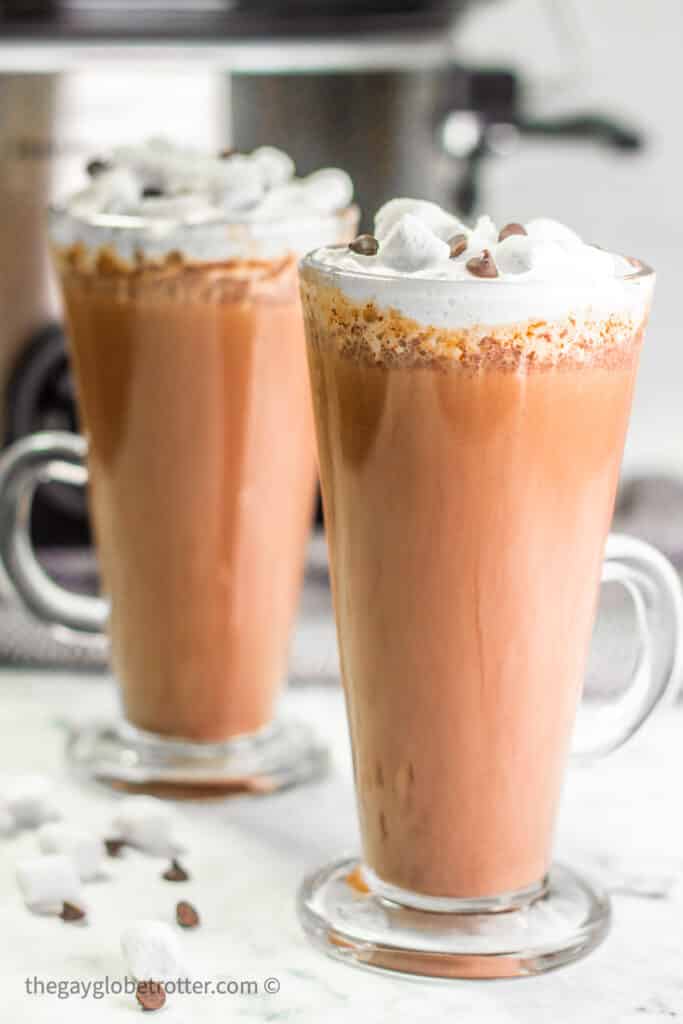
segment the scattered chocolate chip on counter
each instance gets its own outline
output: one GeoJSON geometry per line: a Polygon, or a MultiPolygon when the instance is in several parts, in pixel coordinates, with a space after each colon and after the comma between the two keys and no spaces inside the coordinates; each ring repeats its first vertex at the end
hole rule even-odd
{"type": "Polygon", "coordinates": [[[166,880],[174,882],[181,882],[189,880],[189,874],[182,866],[177,859],[173,858],[170,865],[163,873],[161,877],[166,880]]]}
{"type": "Polygon", "coordinates": [[[136,993],[136,999],[144,1011],[154,1011],[164,1007],[166,1000],[166,995],[163,987],[160,983],[149,980],[150,981],[140,981],[137,986],[136,993]]]}
{"type": "Polygon", "coordinates": [[[178,925],[184,928],[189,929],[198,927],[200,923],[200,917],[198,912],[193,905],[186,901],[179,901],[176,907],[176,918],[178,925]]]}
{"type": "Polygon", "coordinates": [[[77,905],[68,901],[64,901],[59,917],[65,922],[74,922],[83,920],[86,916],[85,911],[77,905]]]}

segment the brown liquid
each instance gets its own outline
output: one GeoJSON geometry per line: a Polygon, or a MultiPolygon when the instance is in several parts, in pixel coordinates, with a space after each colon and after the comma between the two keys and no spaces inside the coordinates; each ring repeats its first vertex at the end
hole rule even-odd
{"type": "MultiPolygon", "coordinates": [[[[510,350],[491,339],[464,363],[423,358],[416,347],[394,345],[401,325],[395,316],[383,317],[391,349],[366,346],[367,323],[376,321],[377,309],[344,312],[339,297],[322,295],[312,275],[305,289],[305,309],[340,651],[351,735],[365,862],[382,881],[416,893],[454,897],[491,896],[535,884],[548,869],[556,810],[590,640],[605,540],[611,517],[638,356],[639,333],[580,362],[563,359],[553,365],[510,359],[510,350]]],[[[406,337],[416,325],[403,324],[406,337]]]]}
{"type": "Polygon", "coordinates": [[[295,260],[189,266],[170,259],[167,266],[125,270],[102,258],[96,267],[80,268],[77,251],[60,262],[82,418],[89,442],[90,501],[104,583],[112,603],[110,629],[113,662],[127,719],[139,728],[198,741],[218,741],[261,728],[271,720],[275,698],[285,673],[289,638],[299,592],[305,546],[311,519],[315,455],[295,260]]]}

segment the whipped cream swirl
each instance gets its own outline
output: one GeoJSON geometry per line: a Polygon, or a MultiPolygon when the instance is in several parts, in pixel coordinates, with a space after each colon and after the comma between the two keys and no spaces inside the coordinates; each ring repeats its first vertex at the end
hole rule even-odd
{"type": "Polygon", "coordinates": [[[585,243],[574,231],[553,219],[537,218],[515,227],[515,234],[500,229],[489,216],[481,216],[472,227],[432,202],[398,197],[385,204],[376,214],[374,235],[378,244],[370,246],[323,248],[312,254],[316,263],[345,273],[335,282],[353,302],[372,302],[395,309],[420,323],[446,327],[498,324],[535,318],[554,319],[570,315],[599,318],[620,311],[643,316],[651,290],[651,278],[634,279],[637,268],[630,260],[585,243]],[[492,273],[478,273],[483,259],[492,273]],[[377,249],[371,256],[363,252],[370,248],[377,249]]]}
{"type": "Polygon", "coordinates": [[[153,256],[176,249],[193,259],[221,259],[240,256],[268,256],[285,247],[301,253],[315,245],[339,241],[338,214],[350,206],[354,187],[346,171],[327,167],[304,177],[296,177],[294,163],[286,153],[266,145],[248,154],[231,151],[215,155],[153,139],[143,144],[120,146],[88,164],[91,179],[88,186],[67,198],[52,216],[52,238],[58,246],[81,242],[87,246],[111,245],[124,259],[141,250],[153,256]]]}

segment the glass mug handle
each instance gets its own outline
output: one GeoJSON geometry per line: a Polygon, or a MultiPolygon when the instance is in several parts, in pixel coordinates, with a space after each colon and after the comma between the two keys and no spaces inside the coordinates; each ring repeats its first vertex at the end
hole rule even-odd
{"type": "Polygon", "coordinates": [[[639,728],[664,698],[673,698],[681,682],[683,671],[683,591],[675,569],[665,556],[644,541],[617,533],[608,536],[601,583],[615,582],[622,585],[632,600],[640,643],[640,649],[630,682],[622,696],[610,704],[591,713],[590,718],[579,716],[572,753],[576,759],[591,759],[608,754],[624,744],[639,728]]]}
{"type": "MultiPolygon", "coordinates": [[[[14,589],[30,613],[47,625],[61,627],[78,635],[77,642],[91,641],[101,644],[109,613],[109,602],[103,599],[75,593],[63,588],[48,576],[36,558],[30,536],[31,505],[38,485],[51,483],[86,486],[88,478],[86,463],[87,443],[83,437],[72,433],[47,431],[31,435],[16,442],[0,456],[0,558],[4,570],[14,589]]],[[[71,642],[76,638],[68,635],[63,638],[71,642]]]]}
{"type": "MultiPolygon", "coordinates": [[[[579,723],[573,753],[577,758],[592,758],[612,752],[628,740],[664,698],[676,692],[683,673],[683,592],[675,569],[663,555],[645,542],[620,534],[609,535],[601,582],[620,582],[632,599],[641,643],[639,656],[629,685],[621,698],[579,723]]],[[[36,558],[30,538],[30,519],[33,496],[38,485],[51,482],[81,486],[87,485],[86,440],[81,436],[65,432],[40,432],[14,443],[0,458],[0,561],[17,594],[34,617],[51,626],[60,626],[78,634],[82,640],[93,634],[101,641],[109,613],[108,601],[71,592],[55,583],[45,572],[36,558]]]]}

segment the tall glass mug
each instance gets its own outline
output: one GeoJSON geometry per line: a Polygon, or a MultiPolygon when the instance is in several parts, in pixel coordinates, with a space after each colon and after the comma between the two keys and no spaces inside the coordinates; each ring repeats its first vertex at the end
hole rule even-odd
{"type": "Polygon", "coordinates": [[[70,756],[86,773],[120,786],[180,794],[272,790],[316,775],[324,766],[325,754],[303,723],[274,718],[276,701],[286,670],[289,638],[298,600],[316,477],[316,454],[295,254],[318,241],[347,239],[357,224],[355,209],[262,224],[213,222],[178,226],[155,220],[99,214],[81,220],[62,209],[51,215],[53,249],[64,298],[84,436],[44,432],[18,442],[0,461],[1,546],[5,568],[29,611],[54,628],[109,635],[113,669],[120,688],[124,718],[118,723],[81,729],[71,741],[70,756]],[[66,592],[42,572],[31,547],[28,530],[32,492],[47,479],[88,486],[105,598],[95,599],[66,592]]]}
{"type": "Polygon", "coordinates": [[[590,717],[593,733],[583,753],[603,753],[622,744],[680,678],[682,598],[676,573],[662,555],[636,539],[608,534],[642,337],[655,277],[644,265],[614,282],[607,309],[599,308],[588,283],[579,299],[585,315],[551,318],[543,284],[473,278],[469,282],[369,274],[312,254],[302,265],[302,289],[336,616],[362,838],[362,860],[342,859],[305,880],[298,904],[304,927],[315,943],[340,960],[385,970],[439,977],[498,977],[537,973],[581,956],[603,937],[610,921],[607,897],[573,870],[551,861],[553,829],[587,659],[600,581],[619,581],[632,599],[643,649],[631,685],[615,704],[590,717]],[[505,323],[499,311],[504,307],[536,309],[535,318],[505,323]],[[469,314],[474,304],[491,314],[495,325],[484,327],[469,314]]]}

